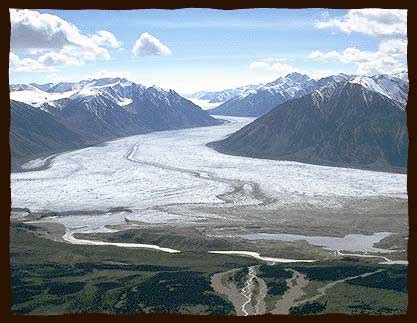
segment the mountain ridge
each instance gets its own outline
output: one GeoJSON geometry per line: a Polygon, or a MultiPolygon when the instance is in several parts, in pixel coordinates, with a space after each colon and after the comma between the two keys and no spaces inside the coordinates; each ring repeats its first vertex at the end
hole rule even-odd
{"type": "Polygon", "coordinates": [[[387,97],[360,84],[347,81],[342,81],[306,95],[300,98],[288,101],[276,107],[266,114],[221,141],[209,143],[209,146],[223,153],[249,157],[296,161],[317,164],[404,172],[407,166],[408,144],[408,136],[406,122],[406,113],[402,104],[387,97]]]}
{"type": "Polygon", "coordinates": [[[284,103],[289,100],[295,99],[329,85],[329,84],[349,80],[354,81],[360,79],[364,80],[366,84],[374,90],[378,89],[383,94],[403,103],[407,100],[408,88],[408,72],[403,72],[395,74],[382,74],[370,76],[365,76],[349,75],[341,73],[321,78],[317,80],[312,79],[308,75],[294,72],[289,74],[284,77],[280,77],[274,81],[265,84],[255,89],[245,91],[239,95],[232,98],[218,106],[212,109],[206,110],[211,114],[250,117],[258,117],[268,112],[278,105],[284,103]]]}
{"type": "MultiPolygon", "coordinates": [[[[101,79],[91,79],[73,83],[62,83],[42,85],[34,84],[28,85],[20,84],[10,85],[11,109],[20,113],[13,113],[11,132],[15,131],[14,127],[27,121],[22,111],[27,111],[36,118],[44,119],[51,124],[55,122],[73,134],[80,138],[80,143],[76,147],[102,142],[120,137],[145,133],[154,131],[169,130],[184,128],[215,125],[222,124],[220,120],[213,118],[199,107],[172,90],[167,91],[155,86],[147,87],[129,81],[123,78],[105,78],[101,79]]],[[[12,158],[21,159],[39,153],[38,149],[30,138],[30,132],[21,132],[23,150],[18,154],[19,149],[12,147],[12,158]]],[[[62,148],[57,145],[46,145],[45,153],[64,149],[68,146],[66,142],[62,142],[62,148]]],[[[32,131],[37,132],[41,131],[42,127],[40,123],[31,124],[32,131]]],[[[12,141],[12,146],[15,146],[16,139],[12,141]]]]}

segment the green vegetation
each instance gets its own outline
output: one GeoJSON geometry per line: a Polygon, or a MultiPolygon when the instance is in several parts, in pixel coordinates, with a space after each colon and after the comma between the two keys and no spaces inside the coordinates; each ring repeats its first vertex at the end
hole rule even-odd
{"type": "Polygon", "coordinates": [[[244,267],[256,263],[251,259],[218,255],[209,257],[205,254],[193,253],[170,254],[142,249],[122,249],[110,246],[82,246],[56,242],[42,238],[35,234],[26,225],[12,224],[10,245],[11,263],[11,276],[13,304],[12,311],[16,314],[47,314],[71,312],[82,313],[102,312],[108,313],[160,312],[225,315],[234,313],[233,306],[211,289],[209,277],[215,272],[244,267]]]}
{"type": "Polygon", "coordinates": [[[230,277],[231,281],[232,280],[236,287],[241,288],[243,288],[245,284],[245,280],[247,275],[248,275],[248,268],[243,268],[233,273],[230,277]]]}
{"type": "Polygon", "coordinates": [[[148,312],[181,312],[181,308],[185,306],[196,305],[200,305],[200,309],[205,308],[204,312],[213,315],[225,315],[234,312],[233,306],[214,293],[211,289],[208,277],[196,272],[182,271],[180,272],[162,272],[157,274],[140,285],[127,291],[125,305],[118,308],[117,313],[148,312]]]}
{"type": "Polygon", "coordinates": [[[292,266],[293,269],[298,271],[304,274],[308,280],[319,281],[334,281],[342,279],[367,273],[368,272],[374,271],[377,269],[367,266],[359,265],[356,263],[353,265],[346,263],[342,265],[326,266],[305,267],[307,266],[292,266]]]}
{"type": "Polygon", "coordinates": [[[381,315],[391,315],[406,314],[408,302],[408,294],[406,293],[390,290],[378,288],[370,288],[362,286],[354,285],[347,283],[343,283],[335,286],[327,291],[326,295],[319,299],[318,301],[322,303],[326,303],[326,308],[322,313],[347,313],[358,314],[381,315]]]}
{"type": "MultiPolygon", "coordinates": [[[[294,265],[290,267],[306,275],[310,282],[309,286],[314,283],[322,286],[326,283],[376,271],[382,269],[382,271],[365,277],[352,279],[334,286],[326,290],[326,294],[313,302],[308,302],[296,307],[291,308],[290,313],[296,315],[300,315],[332,313],[345,313],[378,315],[405,314],[407,310],[408,297],[407,292],[407,267],[398,265],[387,265],[383,266],[370,262],[338,260],[332,260],[334,261],[322,262],[316,264],[294,265]]],[[[307,286],[306,293],[311,297],[317,294],[311,287],[307,286]]]]}
{"type": "Polygon", "coordinates": [[[349,284],[354,285],[391,290],[408,293],[407,276],[407,267],[403,266],[390,266],[390,267],[379,273],[363,278],[357,278],[348,282],[349,284]]]}
{"type": "MultiPolygon", "coordinates": [[[[216,294],[210,285],[210,278],[214,273],[238,269],[230,278],[239,288],[243,287],[248,271],[248,267],[259,263],[251,258],[222,255],[209,255],[203,252],[195,252],[191,251],[172,254],[142,249],[123,249],[111,246],[96,246],[72,245],[43,238],[29,226],[20,224],[12,224],[10,232],[11,278],[13,298],[12,312],[16,314],[92,313],[104,313],[123,314],[156,312],[219,315],[234,315],[234,306],[222,295],[216,294]]],[[[303,273],[310,282],[305,289],[304,300],[317,295],[317,289],[330,282],[382,269],[382,271],[364,278],[358,278],[337,284],[327,290],[324,296],[291,309],[290,314],[298,315],[333,313],[404,314],[407,309],[407,267],[397,265],[389,266],[379,265],[372,261],[346,258],[320,261],[313,263],[282,264],[270,265],[262,264],[257,267],[258,275],[267,284],[268,290],[265,300],[268,312],[273,310],[276,302],[289,289],[285,281],[293,276],[289,268],[303,273]]]]}
{"type": "Polygon", "coordinates": [[[384,270],[370,276],[357,278],[347,281],[348,284],[376,288],[392,290],[402,292],[408,292],[407,282],[408,284],[407,275],[408,268],[406,266],[398,265],[389,265],[381,266],[377,264],[369,262],[368,263],[360,262],[357,259],[353,261],[346,261],[346,259],[334,260],[325,264],[321,263],[314,265],[292,266],[292,268],[306,275],[307,279],[311,281],[334,281],[375,271],[382,268],[384,270]]]}
{"type": "Polygon", "coordinates": [[[267,294],[265,298],[265,304],[268,311],[272,311],[275,307],[276,303],[288,289],[286,281],[288,278],[292,277],[292,273],[286,269],[286,267],[282,264],[270,265],[264,264],[259,266],[258,276],[266,282],[267,288],[267,294]]]}
{"type": "Polygon", "coordinates": [[[268,287],[268,294],[271,294],[277,296],[283,295],[288,288],[286,280],[292,277],[292,272],[288,271],[281,265],[272,265],[274,266],[264,264],[259,267],[260,274],[259,275],[266,283],[268,287]]]}
{"type": "Polygon", "coordinates": [[[82,239],[97,240],[113,242],[144,243],[151,244],[155,244],[162,247],[167,247],[189,252],[215,250],[228,250],[239,249],[239,244],[230,241],[225,239],[208,237],[202,234],[197,230],[193,228],[188,228],[172,229],[165,227],[161,228],[131,229],[112,233],[101,233],[75,234],[75,237],[82,239]]]}

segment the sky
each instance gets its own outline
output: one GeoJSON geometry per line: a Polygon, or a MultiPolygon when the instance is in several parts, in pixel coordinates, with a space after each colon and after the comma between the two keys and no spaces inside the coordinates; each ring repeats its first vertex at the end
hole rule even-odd
{"type": "Polygon", "coordinates": [[[67,81],[72,82],[90,78],[109,77],[124,77],[132,81],[146,85],[156,85],[185,94],[202,90],[211,91],[271,81],[292,72],[306,73],[315,79],[336,73],[361,74],[395,73],[407,69],[406,57],[407,45],[407,11],[387,9],[334,10],[326,9],[253,9],[228,11],[209,9],[144,10],[32,10],[11,9],[11,46],[9,66],[10,83],[43,83],[67,81]]]}

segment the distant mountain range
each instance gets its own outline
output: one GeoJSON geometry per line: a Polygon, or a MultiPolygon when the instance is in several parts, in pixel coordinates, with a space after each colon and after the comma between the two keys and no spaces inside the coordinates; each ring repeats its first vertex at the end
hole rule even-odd
{"type": "Polygon", "coordinates": [[[217,92],[201,92],[194,97],[215,102],[228,99],[215,109],[203,111],[200,107],[171,90],[167,91],[155,86],[149,87],[134,83],[122,78],[108,78],[84,80],[76,83],[20,84],[10,85],[11,108],[11,123],[10,136],[12,160],[22,161],[30,157],[83,147],[118,137],[156,131],[201,126],[217,125],[222,122],[212,117],[207,113],[240,116],[261,116],[255,121],[223,140],[208,144],[219,151],[230,154],[263,158],[282,159],[329,165],[360,167],[374,169],[403,171],[407,166],[408,143],[405,108],[409,91],[408,72],[389,75],[355,76],[340,74],[316,80],[299,73],[292,73],[266,84],[248,86],[217,92]]]}
{"type": "MultiPolygon", "coordinates": [[[[219,115],[223,115],[253,117],[258,117],[265,114],[278,105],[293,99],[299,98],[307,94],[331,84],[357,77],[344,74],[340,74],[315,80],[306,75],[298,73],[291,73],[286,76],[269,83],[257,86],[253,86],[212,109],[207,110],[210,114],[219,115]]],[[[394,96],[396,100],[405,100],[407,93],[405,86],[408,90],[408,81],[403,78],[406,73],[400,73],[396,75],[379,75],[371,77],[362,77],[363,82],[369,83],[365,86],[377,88],[382,93],[394,96]],[[393,94],[392,89],[400,91],[393,94]]]]}
{"type": "Polygon", "coordinates": [[[204,91],[200,91],[190,95],[191,96],[186,96],[189,98],[193,98],[197,99],[206,100],[210,102],[211,103],[221,103],[226,101],[240,94],[249,89],[255,88],[258,86],[254,85],[253,86],[249,85],[250,86],[246,86],[238,88],[228,89],[220,91],[214,91],[210,92],[204,91]]]}
{"type": "MultiPolygon", "coordinates": [[[[230,154],[262,158],[289,160],[320,164],[366,168],[378,170],[395,170],[404,171],[407,165],[408,147],[408,138],[405,109],[408,93],[408,76],[407,72],[392,75],[356,76],[333,82],[299,98],[288,101],[275,107],[269,112],[225,139],[208,145],[219,151],[230,154]]],[[[310,80],[301,77],[297,80],[301,80],[308,86],[310,80]]]]}
{"type": "Polygon", "coordinates": [[[81,147],[117,137],[155,131],[192,127],[216,125],[222,123],[209,115],[198,106],[171,90],[167,91],[155,86],[149,87],[134,83],[122,78],[104,78],[71,83],[62,82],[55,84],[20,84],[10,85],[11,111],[11,143],[12,157],[19,159],[33,155],[71,148],[81,147]]]}
{"type": "Polygon", "coordinates": [[[204,108],[212,106],[216,106],[220,105],[220,104],[240,95],[246,91],[255,89],[263,85],[259,84],[257,85],[249,85],[235,88],[227,89],[220,91],[201,91],[185,96],[189,99],[195,103],[200,105],[204,108]]]}

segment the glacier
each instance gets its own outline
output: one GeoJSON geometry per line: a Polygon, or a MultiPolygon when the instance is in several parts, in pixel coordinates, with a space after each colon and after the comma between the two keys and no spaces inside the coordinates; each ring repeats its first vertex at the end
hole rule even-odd
{"type": "MultiPolygon", "coordinates": [[[[57,155],[46,169],[11,174],[11,185],[12,207],[28,208],[32,211],[52,210],[57,212],[79,210],[105,210],[115,207],[125,207],[149,221],[183,221],[187,221],[177,214],[169,214],[156,210],[157,206],[175,205],[184,207],[188,204],[209,205],[235,204],[240,205],[262,205],[260,195],[270,200],[270,204],[262,203],[264,208],[311,206],[339,207],[341,198],[359,198],[380,197],[407,198],[406,182],[408,177],[404,174],[388,173],[346,168],[313,165],[296,162],[271,160],[225,155],[205,146],[209,142],[219,140],[236,131],[253,120],[252,118],[222,117],[229,122],[218,126],[165,131],[127,137],[111,141],[104,144],[57,155]],[[225,194],[229,194],[228,199],[221,197],[225,194]],[[263,194],[254,194],[258,190],[263,194]]],[[[183,212],[191,218],[199,217],[191,212],[183,212]]]]}

